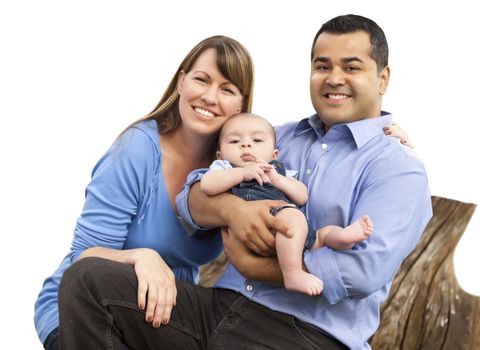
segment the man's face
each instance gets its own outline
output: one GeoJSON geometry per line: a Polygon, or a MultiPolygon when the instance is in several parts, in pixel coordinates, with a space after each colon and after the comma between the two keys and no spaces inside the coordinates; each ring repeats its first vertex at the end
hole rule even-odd
{"type": "Polygon", "coordinates": [[[333,125],[339,123],[346,123],[363,119],[379,116],[381,109],[381,98],[386,91],[389,79],[390,71],[388,66],[378,73],[376,63],[370,56],[371,45],[369,34],[363,31],[357,31],[349,34],[337,34],[323,33],[318,37],[314,47],[313,58],[311,64],[310,93],[313,106],[320,118],[325,123],[327,131],[333,125]]]}

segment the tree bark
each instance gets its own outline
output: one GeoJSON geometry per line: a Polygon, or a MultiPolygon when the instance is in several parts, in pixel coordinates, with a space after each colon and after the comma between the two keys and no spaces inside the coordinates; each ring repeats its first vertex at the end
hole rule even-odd
{"type": "Polygon", "coordinates": [[[475,209],[476,205],[438,197],[432,197],[433,216],[415,250],[406,258],[394,280],[388,298],[381,308],[381,325],[370,342],[373,350],[417,350],[452,350],[463,349],[467,350],[480,349],[480,298],[470,295],[461,289],[455,277],[453,265],[453,256],[455,248],[463,233],[475,209]]]}
{"type": "MultiPolygon", "coordinates": [[[[455,248],[475,210],[476,205],[439,197],[432,197],[433,216],[416,248],[404,261],[393,282],[390,293],[381,310],[381,323],[378,330],[370,341],[373,350],[480,350],[480,298],[470,295],[461,289],[456,280],[453,267],[453,256],[455,248]]],[[[223,253],[216,261],[202,267],[200,284],[204,286],[212,286],[225,269],[226,259],[223,253]]]]}

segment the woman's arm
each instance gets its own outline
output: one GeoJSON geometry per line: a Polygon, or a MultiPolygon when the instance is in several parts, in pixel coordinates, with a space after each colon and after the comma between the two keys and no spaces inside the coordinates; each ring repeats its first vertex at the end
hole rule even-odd
{"type": "Polygon", "coordinates": [[[142,248],[122,250],[100,247],[92,247],[82,252],[78,259],[83,259],[89,257],[98,257],[128,264],[133,266],[138,280],[137,302],[140,310],[145,310],[145,320],[152,323],[153,327],[158,327],[169,322],[171,311],[176,302],[176,296],[177,292],[175,282],[175,277],[172,271],[161,257],[155,250],[147,248],[142,248]]]}

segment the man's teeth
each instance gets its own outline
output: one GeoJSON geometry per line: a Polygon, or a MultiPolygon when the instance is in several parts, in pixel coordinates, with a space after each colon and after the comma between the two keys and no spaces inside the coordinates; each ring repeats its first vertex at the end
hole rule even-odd
{"type": "Polygon", "coordinates": [[[198,113],[203,115],[204,116],[212,118],[214,117],[214,114],[213,113],[208,111],[201,108],[196,107],[194,110],[198,113]]]}
{"type": "Polygon", "coordinates": [[[341,99],[345,99],[349,97],[346,95],[340,94],[342,95],[336,94],[328,94],[328,98],[333,99],[339,100],[341,99]]]}

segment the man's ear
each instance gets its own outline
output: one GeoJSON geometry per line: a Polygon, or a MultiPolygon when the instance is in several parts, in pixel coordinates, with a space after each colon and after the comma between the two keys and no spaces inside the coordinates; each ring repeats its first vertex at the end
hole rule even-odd
{"type": "Polygon", "coordinates": [[[381,96],[383,96],[386,92],[387,90],[390,77],[390,67],[387,65],[379,74],[380,82],[380,86],[379,91],[381,96]]]}
{"type": "Polygon", "coordinates": [[[279,154],[279,150],[277,149],[275,149],[273,153],[273,159],[277,159],[279,154]]]}
{"type": "Polygon", "coordinates": [[[179,73],[177,81],[177,90],[178,94],[182,94],[181,93],[183,89],[183,86],[185,77],[185,73],[182,69],[179,73]]]}
{"type": "Polygon", "coordinates": [[[216,155],[217,159],[218,160],[222,159],[221,154],[221,152],[220,151],[216,151],[216,155]]]}

